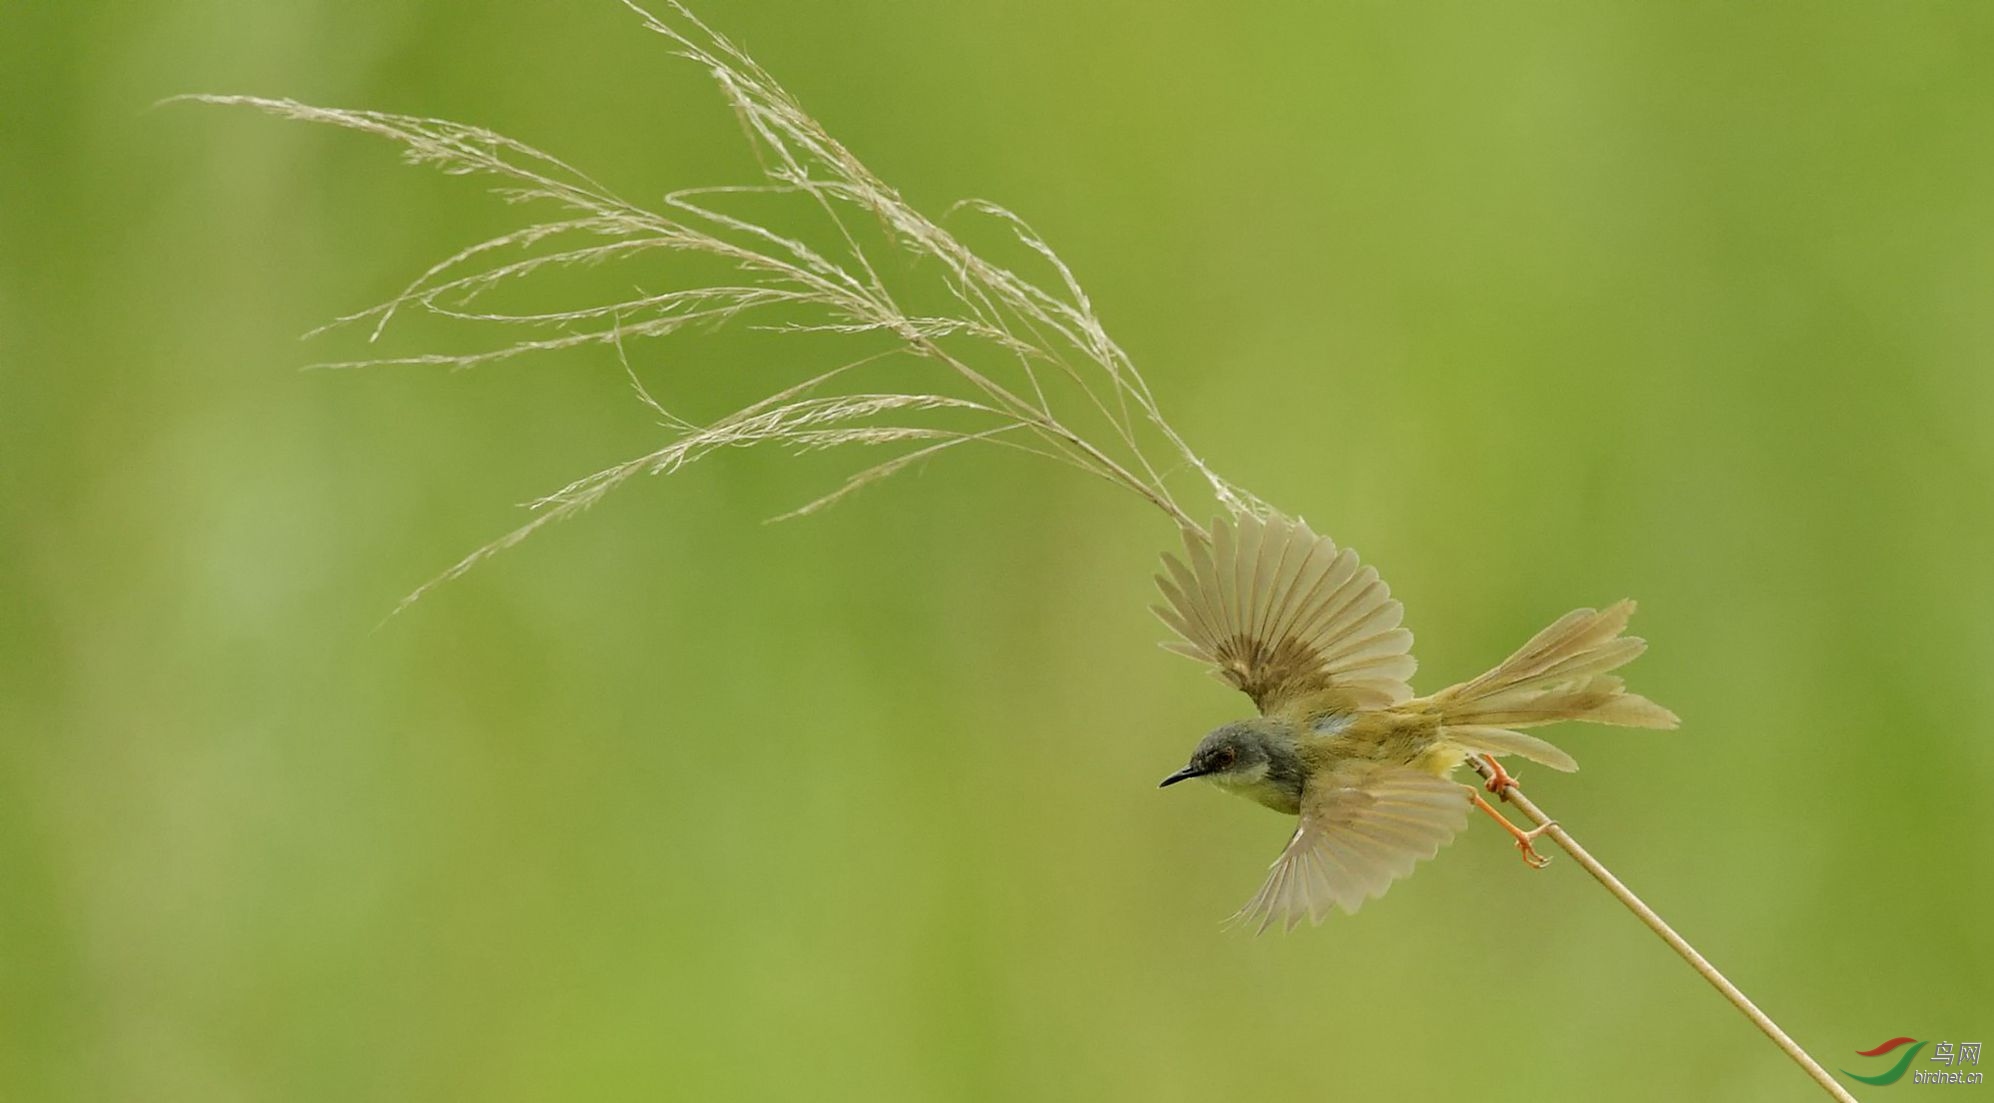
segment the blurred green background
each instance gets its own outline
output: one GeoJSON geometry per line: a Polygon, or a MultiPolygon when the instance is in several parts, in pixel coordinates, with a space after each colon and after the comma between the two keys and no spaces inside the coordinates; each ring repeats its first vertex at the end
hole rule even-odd
{"type": "MultiPolygon", "coordinates": [[[[1173,535],[1157,514],[1093,481],[1000,454],[950,458],[811,520],[760,524],[833,484],[836,467],[747,452],[629,490],[375,628],[402,593],[518,519],[509,506],[657,439],[601,354],[440,372],[297,373],[353,342],[293,340],[520,215],[365,138],[215,108],[147,106],[180,91],[249,92],[479,121],[553,150],[637,195],[749,176],[738,129],[708,83],[612,3],[25,2],[0,10],[0,1098],[29,1100],[684,1099],[1809,1099],[1812,1085],[1567,860],[1535,875],[1483,824],[1354,919],[1258,941],[1218,932],[1286,837],[1284,821],[1208,789],[1154,790],[1199,734],[1247,705],[1154,643],[1149,570],[1173,535]]],[[[708,3],[701,6],[918,205],[982,194],[1020,210],[1063,250],[1183,431],[1225,473],[1362,550],[1404,598],[1429,690],[1478,672],[1566,608],[1636,595],[1652,650],[1632,680],[1685,718],[1679,733],[1569,730],[1583,774],[1525,773],[1535,795],[1832,1068],[1891,1035],[1973,1042],[1992,1032],[1988,794],[1994,783],[1994,434],[1994,12],[1979,4],[1593,5],[708,3]]],[[[648,379],[686,414],[713,417],[761,354],[693,336],[637,350],[648,379]]]]}

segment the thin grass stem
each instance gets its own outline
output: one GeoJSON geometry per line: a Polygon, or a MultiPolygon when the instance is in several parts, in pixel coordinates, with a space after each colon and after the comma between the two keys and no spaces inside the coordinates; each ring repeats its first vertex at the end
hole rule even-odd
{"type": "MultiPolygon", "coordinates": [[[[1854,1097],[1743,992],[1624,883],[1513,784],[1505,784],[1498,795],[1517,808],[1676,953],[1798,1065],[1832,1097],[1845,1103],[1855,1103],[1854,1097]]],[[[1467,761],[1486,781],[1494,776],[1486,764],[1476,759],[1467,761]]]]}

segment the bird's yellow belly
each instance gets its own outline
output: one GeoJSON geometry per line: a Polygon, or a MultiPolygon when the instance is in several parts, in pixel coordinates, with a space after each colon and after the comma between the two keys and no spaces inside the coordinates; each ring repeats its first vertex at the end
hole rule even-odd
{"type": "Polygon", "coordinates": [[[1275,811],[1290,815],[1298,814],[1300,805],[1296,795],[1262,778],[1244,782],[1236,782],[1221,778],[1213,778],[1215,786],[1223,790],[1256,802],[1275,811]]]}
{"type": "Polygon", "coordinates": [[[1447,776],[1464,763],[1465,751],[1445,741],[1436,741],[1419,754],[1413,764],[1418,769],[1443,777],[1447,776]]]}

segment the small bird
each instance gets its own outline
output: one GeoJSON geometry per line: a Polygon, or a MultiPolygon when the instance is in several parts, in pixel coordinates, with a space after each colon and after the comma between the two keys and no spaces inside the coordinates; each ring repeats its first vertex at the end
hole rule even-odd
{"type": "Polygon", "coordinates": [[[1212,730],[1162,787],[1196,777],[1300,820],[1262,887],[1234,920],[1292,929],[1304,917],[1318,924],[1333,905],[1352,913],[1457,835],[1476,806],[1500,822],[1533,868],[1548,864],[1531,846],[1543,826],[1527,832],[1513,825],[1471,787],[1447,779],[1474,754],[1492,768],[1491,792],[1513,782],[1494,757],[1510,753],[1565,772],[1578,768],[1568,753],[1519,729],[1568,720],[1647,728],[1675,728],[1672,712],[1626,689],[1612,671],[1643,653],[1645,640],[1622,635],[1635,603],[1572,611],[1548,626],[1490,672],[1417,699],[1407,682],[1416,667],[1401,608],[1375,570],[1298,521],[1247,515],[1184,534],[1187,563],[1168,553],[1156,581],[1167,602],[1153,610],[1181,638],[1163,646],[1212,665],[1215,676],[1248,694],[1261,715],[1212,730]]]}

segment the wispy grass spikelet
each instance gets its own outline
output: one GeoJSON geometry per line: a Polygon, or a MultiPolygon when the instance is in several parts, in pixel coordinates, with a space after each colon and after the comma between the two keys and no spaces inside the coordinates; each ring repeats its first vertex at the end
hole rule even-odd
{"type": "Polygon", "coordinates": [[[530,503],[532,519],[467,556],[402,601],[403,606],[546,525],[585,510],[635,475],[669,473],[723,448],[775,444],[807,452],[853,446],[895,450],[784,517],[812,513],[907,468],[965,444],[991,445],[1059,460],[1134,492],[1189,529],[1197,528],[1168,483],[1185,471],[1228,512],[1264,512],[1265,505],[1216,474],[1165,420],[1146,381],[1106,330],[1069,266],[1021,217],[986,201],[965,201],[949,212],[1000,229],[1042,274],[1032,278],[987,259],[901,197],[819,124],[757,63],[674,1],[660,15],[623,0],[647,28],[709,73],[742,121],[764,177],[754,184],[677,190],[653,206],[631,202],[566,161],[487,129],[438,119],[245,96],[188,97],[374,134],[399,145],[407,162],[483,179],[497,195],[542,213],[542,219],[464,248],[429,267],[393,298],[328,325],[365,325],[374,340],[404,311],[416,310],[482,326],[500,336],[490,347],[322,365],[342,368],[404,364],[465,369],[540,352],[602,345],[621,361],[635,392],[671,436],[654,450],[582,477],[530,503]],[[627,343],[740,319],[769,329],[843,335],[878,348],[700,426],[670,413],[629,368],[627,343]],[[717,259],[725,278],[557,310],[522,312],[489,308],[488,292],[577,266],[641,266],[658,253],[717,259]],[[864,384],[869,368],[908,358],[936,369],[921,391],[878,390],[864,384]],[[796,208],[797,227],[729,211],[748,197],[786,197],[796,208]],[[940,284],[933,308],[914,310],[906,271],[925,271],[940,284]],[[869,249],[902,253],[894,265],[875,264],[869,249]]]}

